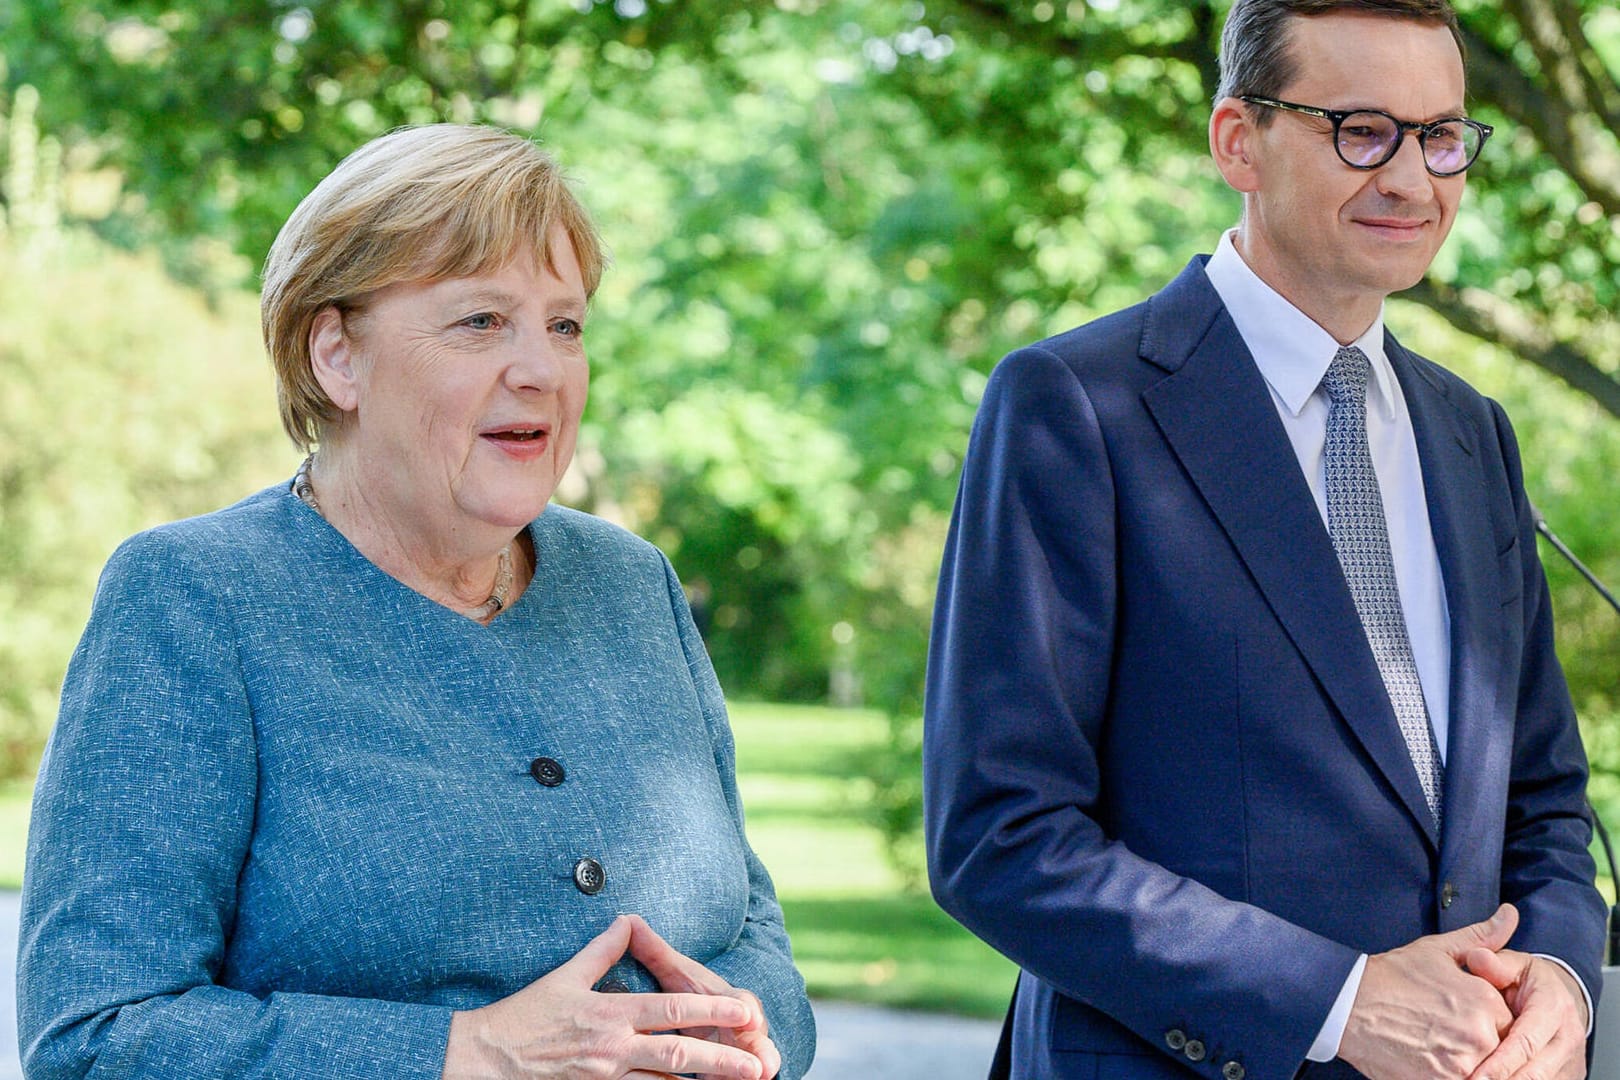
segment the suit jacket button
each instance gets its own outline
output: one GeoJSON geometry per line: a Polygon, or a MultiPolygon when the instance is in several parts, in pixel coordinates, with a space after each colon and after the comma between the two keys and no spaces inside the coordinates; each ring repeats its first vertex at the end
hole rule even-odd
{"type": "Polygon", "coordinates": [[[1448,881],[1442,887],[1440,894],[1440,904],[1443,909],[1447,909],[1452,906],[1459,895],[1459,890],[1455,887],[1453,883],[1448,881]]]}
{"type": "Polygon", "coordinates": [[[1179,1029],[1171,1029],[1165,1033],[1165,1041],[1167,1046],[1174,1051],[1181,1051],[1187,1044],[1186,1034],[1179,1029]]]}
{"type": "Polygon", "coordinates": [[[1190,1061],[1197,1062],[1204,1060],[1206,1049],[1203,1043],[1196,1039],[1188,1039],[1182,1051],[1190,1061]]]}
{"type": "Polygon", "coordinates": [[[596,992],[606,994],[623,994],[631,992],[629,986],[621,980],[615,977],[607,977],[596,986],[596,992]]]}
{"type": "Polygon", "coordinates": [[[573,877],[577,888],[586,895],[595,895],[601,891],[605,885],[605,870],[597,860],[585,856],[577,861],[573,870],[573,877]]]}
{"type": "Polygon", "coordinates": [[[1222,1068],[1222,1077],[1226,1080],[1244,1080],[1246,1073],[1246,1069],[1238,1062],[1234,1060],[1225,1063],[1222,1068]]]}
{"type": "Polygon", "coordinates": [[[537,757],[531,762],[530,771],[533,778],[540,784],[547,787],[554,787],[562,784],[566,776],[564,768],[555,759],[548,757],[537,757]]]}

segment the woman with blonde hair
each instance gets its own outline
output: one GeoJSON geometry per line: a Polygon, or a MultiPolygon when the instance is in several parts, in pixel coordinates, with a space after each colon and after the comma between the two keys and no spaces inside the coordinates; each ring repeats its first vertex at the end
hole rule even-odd
{"type": "Polygon", "coordinates": [[[802,1077],[813,1053],[815,1029],[768,874],[745,840],[724,701],[673,570],[656,548],[599,519],[548,503],[574,451],[588,383],[583,327],[605,261],[595,231],[550,158],[525,139],[487,128],[441,125],[392,132],[355,151],[300,204],[266,261],[262,317],[287,431],[310,454],[294,479],[219,512],[136,535],[111,557],[69,672],[35,797],[24,891],[19,976],[20,1034],[28,1077],[210,1077],[802,1077]]]}

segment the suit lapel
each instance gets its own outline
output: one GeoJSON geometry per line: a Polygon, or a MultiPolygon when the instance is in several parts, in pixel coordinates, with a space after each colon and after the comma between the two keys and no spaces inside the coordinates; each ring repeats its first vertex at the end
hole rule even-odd
{"type": "Polygon", "coordinates": [[[1439,846],[1434,824],[1326,530],[1263,379],[1197,259],[1170,286],[1152,298],[1143,333],[1142,356],[1170,373],[1143,393],[1145,406],[1238,552],[1268,604],[1329,697],[1433,845],[1439,846]]]}
{"type": "MultiPolygon", "coordinates": [[[[1492,798],[1491,787],[1483,778],[1508,776],[1510,747],[1505,726],[1491,722],[1497,710],[1496,680],[1501,642],[1500,584],[1496,569],[1495,535],[1481,501],[1484,486],[1476,429],[1451,402],[1440,385],[1387,333],[1385,345],[1413,422],[1431,528],[1441,569],[1451,638],[1451,676],[1445,819],[1447,840],[1466,842],[1474,833],[1482,809],[1492,798]]],[[[1500,829],[1498,809],[1494,828],[1500,829]]]]}

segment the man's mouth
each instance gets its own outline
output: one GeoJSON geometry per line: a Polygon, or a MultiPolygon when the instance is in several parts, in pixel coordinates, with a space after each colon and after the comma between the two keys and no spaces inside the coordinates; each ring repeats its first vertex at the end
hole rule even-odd
{"type": "Polygon", "coordinates": [[[1425,218],[1381,217],[1370,216],[1357,219],[1363,225],[1379,228],[1394,229],[1416,229],[1424,227],[1430,224],[1430,220],[1425,218]]]}

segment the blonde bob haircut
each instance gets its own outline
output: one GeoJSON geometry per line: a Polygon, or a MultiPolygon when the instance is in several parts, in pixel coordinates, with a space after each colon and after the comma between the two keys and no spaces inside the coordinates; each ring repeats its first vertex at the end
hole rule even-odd
{"type": "Polygon", "coordinates": [[[272,245],[264,267],[261,313],[265,345],[276,374],[281,421],[295,445],[307,452],[340,414],[314,377],[309,349],[310,331],[317,314],[329,306],[349,310],[373,291],[396,284],[472,276],[498,269],[523,252],[533,253],[546,268],[555,271],[549,234],[559,224],[573,246],[588,298],[598,287],[606,257],[587,213],[571,193],[555,160],[531,141],[497,128],[439,123],[397,130],[371,141],[349,155],[297,206],[272,245]]]}

